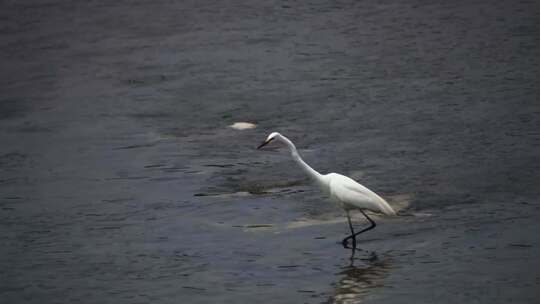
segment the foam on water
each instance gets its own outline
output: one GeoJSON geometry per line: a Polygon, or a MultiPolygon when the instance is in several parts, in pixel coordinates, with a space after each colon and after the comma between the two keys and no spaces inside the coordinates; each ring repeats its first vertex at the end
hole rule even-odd
{"type": "Polygon", "coordinates": [[[229,127],[236,130],[243,130],[256,128],[256,125],[252,123],[246,122],[236,122],[229,126],[229,127]]]}

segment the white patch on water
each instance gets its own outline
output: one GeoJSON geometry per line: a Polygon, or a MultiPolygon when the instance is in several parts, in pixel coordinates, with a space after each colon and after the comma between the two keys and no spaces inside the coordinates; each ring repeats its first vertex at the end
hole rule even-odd
{"type": "Polygon", "coordinates": [[[275,228],[273,224],[247,224],[249,225],[245,225],[242,227],[244,232],[258,232],[265,231],[274,230],[275,228]]]}
{"type": "Polygon", "coordinates": [[[214,193],[216,194],[210,193],[206,194],[204,193],[201,195],[199,196],[207,196],[215,198],[227,198],[242,197],[251,196],[252,194],[246,191],[237,191],[239,192],[227,193],[214,193]]]}
{"type": "Polygon", "coordinates": [[[287,224],[286,228],[289,229],[293,229],[306,227],[313,226],[325,225],[334,224],[345,222],[347,221],[345,216],[341,216],[343,217],[337,217],[330,219],[315,219],[301,218],[287,224]]]}
{"type": "MultiPolygon", "coordinates": [[[[249,224],[235,227],[242,228],[244,232],[279,231],[283,229],[295,229],[313,226],[340,224],[347,224],[347,219],[344,212],[332,212],[321,217],[315,218],[304,218],[304,217],[296,219],[291,222],[277,225],[271,224],[249,224]]],[[[404,193],[406,194],[384,195],[384,197],[390,204],[396,212],[403,210],[409,207],[414,195],[410,193],[404,193]]],[[[240,191],[239,192],[208,195],[213,197],[226,198],[242,197],[251,196],[250,192],[240,191]]],[[[353,221],[357,223],[360,222],[367,222],[366,218],[361,213],[353,210],[350,214],[353,221]]],[[[377,221],[383,221],[386,219],[390,219],[391,217],[366,211],[370,217],[377,221]]],[[[424,217],[432,215],[428,213],[415,213],[414,216],[424,217]]]]}
{"type": "Polygon", "coordinates": [[[383,195],[383,197],[392,207],[396,212],[406,209],[410,206],[411,202],[414,198],[414,194],[410,193],[402,193],[404,194],[388,195],[383,195]]]}
{"type": "Polygon", "coordinates": [[[349,172],[348,176],[353,179],[356,180],[360,180],[365,176],[365,172],[360,170],[355,170],[350,172],[349,172]]]}
{"type": "Polygon", "coordinates": [[[238,130],[252,129],[256,127],[256,125],[252,123],[246,122],[236,122],[231,125],[228,126],[233,129],[238,130]]]}
{"type": "MultiPolygon", "coordinates": [[[[344,211],[342,214],[332,213],[326,218],[303,218],[297,219],[291,222],[286,225],[286,229],[293,229],[307,227],[312,226],[329,225],[336,224],[347,223],[347,219],[344,211]]],[[[356,222],[367,222],[367,219],[359,212],[351,211],[350,215],[352,221],[356,222]]],[[[367,211],[367,212],[371,218],[378,220],[387,216],[381,216],[367,211]]]]}
{"type": "MultiPolygon", "coordinates": [[[[319,225],[326,225],[342,223],[346,223],[347,219],[344,212],[342,215],[334,214],[328,218],[301,218],[287,224],[286,229],[293,229],[319,225]]],[[[414,195],[410,193],[405,194],[389,195],[383,196],[389,203],[393,207],[396,213],[409,207],[414,195]]],[[[351,219],[356,222],[367,221],[363,215],[359,212],[351,211],[351,219]]],[[[390,217],[374,213],[367,211],[370,217],[377,221],[386,219],[390,217]]],[[[419,216],[429,216],[429,214],[423,214],[419,216]]]]}

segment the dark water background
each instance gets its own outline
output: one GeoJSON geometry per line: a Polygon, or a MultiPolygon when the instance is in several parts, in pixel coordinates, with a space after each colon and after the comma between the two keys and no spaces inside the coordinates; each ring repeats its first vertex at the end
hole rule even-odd
{"type": "Polygon", "coordinates": [[[0,1],[0,303],[401,303],[534,303],[540,294],[540,114],[540,4],[532,1],[55,1],[0,1]],[[254,148],[271,131],[280,131],[295,141],[306,161],[322,172],[338,172],[352,176],[390,200],[408,206],[396,218],[380,218],[378,227],[361,238],[363,250],[350,265],[349,253],[337,243],[348,231],[341,211],[327,202],[308,182],[281,147],[258,152],[254,148]],[[256,122],[256,129],[239,131],[226,127],[236,121],[256,122]]]}

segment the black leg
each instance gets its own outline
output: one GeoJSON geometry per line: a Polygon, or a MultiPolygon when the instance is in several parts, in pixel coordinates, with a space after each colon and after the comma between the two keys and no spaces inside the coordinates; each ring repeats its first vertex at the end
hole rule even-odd
{"type": "Polygon", "coordinates": [[[360,231],[355,233],[352,226],[351,221],[348,210],[347,215],[349,226],[351,230],[351,235],[343,239],[342,243],[345,248],[350,248],[348,245],[348,240],[351,239],[353,240],[353,250],[357,249],[356,248],[356,236],[367,231],[372,229],[376,227],[376,223],[362,210],[359,211],[367,218],[371,225],[368,227],[360,231]]]}
{"type": "Polygon", "coordinates": [[[354,238],[358,235],[372,229],[376,227],[376,223],[362,210],[359,211],[368,219],[368,220],[371,224],[370,226],[354,234],[353,238],[354,238]]]}
{"type": "MultiPolygon", "coordinates": [[[[348,210],[346,210],[346,213],[350,230],[351,231],[351,235],[347,237],[342,240],[342,244],[344,248],[350,248],[348,245],[348,240],[355,234],[351,221],[350,215],[348,210]]],[[[353,237],[353,248],[357,247],[356,246],[356,241],[353,237]]]]}

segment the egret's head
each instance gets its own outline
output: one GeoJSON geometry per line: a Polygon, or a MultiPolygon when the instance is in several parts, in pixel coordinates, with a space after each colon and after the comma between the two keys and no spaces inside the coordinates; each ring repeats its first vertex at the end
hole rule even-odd
{"type": "Polygon", "coordinates": [[[272,132],[266,139],[263,143],[258,146],[257,149],[259,149],[271,142],[272,140],[276,138],[279,134],[278,132],[272,132]]]}

